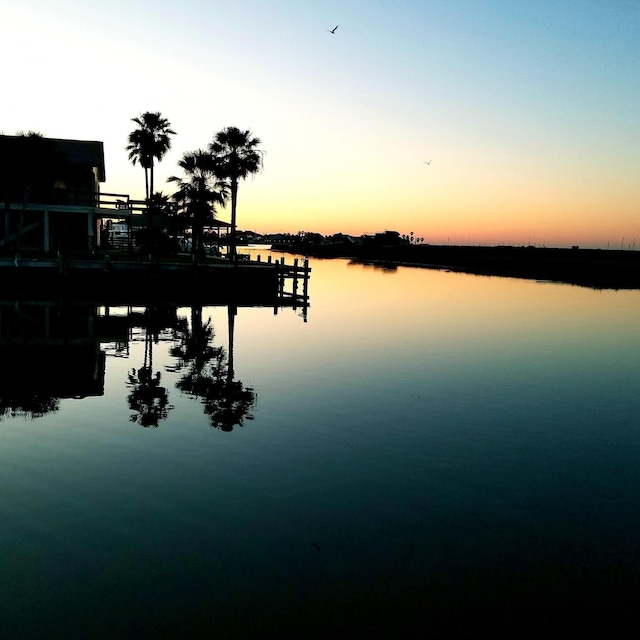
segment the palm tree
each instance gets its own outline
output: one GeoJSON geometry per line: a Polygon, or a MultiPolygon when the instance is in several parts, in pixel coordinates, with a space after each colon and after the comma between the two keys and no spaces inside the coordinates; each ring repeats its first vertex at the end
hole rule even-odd
{"type": "Polygon", "coordinates": [[[257,149],[261,141],[248,130],[243,131],[236,127],[228,127],[215,134],[213,142],[208,146],[214,159],[216,175],[221,179],[227,181],[229,187],[231,200],[231,220],[230,259],[235,259],[236,253],[236,216],[238,183],[240,179],[245,179],[248,175],[257,173],[262,168],[263,152],[257,149]]]}
{"type": "Polygon", "coordinates": [[[171,129],[169,121],[158,112],[146,112],[132,119],[139,127],[131,132],[128,139],[129,143],[126,148],[129,153],[128,157],[134,166],[137,162],[142,166],[145,172],[145,197],[148,201],[154,192],[154,159],[161,160],[171,146],[170,136],[176,133],[171,129]]]}
{"type": "Polygon", "coordinates": [[[173,198],[173,194],[165,194],[161,191],[157,191],[151,195],[150,208],[153,212],[154,218],[159,219],[159,223],[154,231],[151,235],[158,243],[158,248],[162,250],[175,249],[181,221],[179,219],[177,213],[177,204],[173,198]]]}
{"type": "Polygon", "coordinates": [[[168,181],[176,184],[178,189],[173,197],[178,205],[178,209],[186,219],[191,227],[193,235],[192,244],[192,255],[196,258],[202,251],[202,239],[204,226],[215,218],[216,205],[224,206],[227,200],[228,193],[226,183],[217,179],[211,154],[201,150],[185,153],[178,163],[179,167],[183,170],[185,177],[181,178],[174,176],[169,177],[168,181]]]}

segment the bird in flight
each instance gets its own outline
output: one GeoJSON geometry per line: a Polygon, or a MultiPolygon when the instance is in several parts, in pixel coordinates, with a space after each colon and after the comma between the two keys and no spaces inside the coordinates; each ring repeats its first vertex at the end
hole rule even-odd
{"type": "Polygon", "coordinates": [[[424,161],[422,162],[428,165],[430,165],[432,161],[433,160],[428,160],[430,161],[424,161]]]}
{"type": "Polygon", "coordinates": [[[337,29],[339,25],[335,25],[337,26],[333,28],[335,29],[330,30],[326,30],[329,32],[333,34],[335,34],[335,32],[337,29]]]}

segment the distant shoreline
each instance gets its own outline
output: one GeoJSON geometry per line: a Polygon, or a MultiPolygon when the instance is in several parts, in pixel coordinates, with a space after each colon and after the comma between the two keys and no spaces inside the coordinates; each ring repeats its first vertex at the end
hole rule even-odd
{"type": "Polygon", "coordinates": [[[489,247],[434,245],[369,246],[291,243],[278,243],[271,246],[272,250],[321,258],[349,258],[357,261],[385,264],[389,266],[412,266],[435,269],[443,269],[490,276],[500,276],[553,281],[600,289],[640,289],[640,251],[620,250],[547,248],[504,246],[489,247]]]}

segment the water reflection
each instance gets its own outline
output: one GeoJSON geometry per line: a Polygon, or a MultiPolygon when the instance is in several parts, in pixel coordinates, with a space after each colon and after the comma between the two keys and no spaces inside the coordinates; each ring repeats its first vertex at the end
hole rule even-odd
{"type": "Polygon", "coordinates": [[[152,307],[147,307],[143,312],[144,346],[144,356],[143,365],[138,369],[132,368],[128,376],[127,386],[131,388],[128,398],[129,407],[132,412],[130,420],[144,427],[158,427],[159,420],[165,420],[171,407],[167,389],[160,384],[161,374],[160,370],[154,371],[153,360],[153,345],[158,342],[160,332],[162,328],[162,320],[165,315],[173,322],[175,318],[175,310],[170,310],[174,313],[167,313],[167,309],[152,307]]]}
{"type": "Polygon", "coordinates": [[[104,353],[100,350],[95,314],[88,313],[86,307],[75,305],[60,307],[52,303],[37,302],[0,302],[0,417],[34,419],[59,410],[59,399],[64,398],[81,398],[89,396],[102,395],[104,387],[104,353]]]}
{"type": "Polygon", "coordinates": [[[154,428],[169,420],[172,407],[170,396],[175,390],[199,400],[211,426],[228,432],[252,419],[251,410],[255,407],[257,395],[253,387],[234,377],[234,330],[237,305],[228,304],[228,347],[214,344],[215,334],[211,319],[203,320],[203,305],[191,306],[188,318],[180,314],[177,306],[155,305],[142,308],[128,307],[99,307],[94,304],[39,301],[0,302],[0,419],[39,418],[59,410],[61,399],[103,396],[107,356],[130,358],[130,345],[141,336],[144,343],[143,359],[127,370],[125,381],[130,421],[140,426],[154,428]],[[170,343],[168,351],[171,363],[159,367],[154,361],[154,347],[161,341],[170,343]],[[163,373],[179,374],[174,390],[164,382],[163,373]]]}
{"type": "Polygon", "coordinates": [[[350,267],[357,266],[367,269],[372,269],[375,271],[388,274],[393,273],[397,273],[398,269],[398,263],[381,261],[369,261],[352,259],[346,265],[350,267]]]}
{"type": "Polygon", "coordinates": [[[177,359],[176,371],[183,372],[176,386],[184,393],[199,398],[204,406],[204,412],[209,418],[211,426],[226,431],[231,431],[236,426],[243,426],[245,419],[253,419],[249,412],[255,406],[256,394],[254,389],[245,385],[242,381],[234,379],[233,355],[234,351],[234,330],[237,307],[228,304],[228,326],[229,343],[228,352],[221,346],[213,347],[214,332],[210,320],[202,322],[202,307],[192,307],[190,327],[184,319],[176,331],[176,343],[169,353],[177,359]]]}

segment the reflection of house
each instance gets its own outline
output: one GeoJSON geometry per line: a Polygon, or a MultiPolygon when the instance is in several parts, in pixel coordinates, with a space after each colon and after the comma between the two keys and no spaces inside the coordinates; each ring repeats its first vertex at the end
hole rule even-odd
{"type": "Polygon", "coordinates": [[[104,386],[105,353],[100,349],[100,336],[108,327],[103,327],[97,320],[95,307],[87,305],[60,306],[55,302],[20,302],[0,301],[0,401],[6,401],[11,398],[24,398],[29,395],[52,396],[60,398],[102,395],[104,386]]]}
{"type": "Polygon", "coordinates": [[[116,217],[116,210],[100,208],[100,183],[105,181],[103,142],[56,139],[30,134],[15,136],[0,135],[0,193],[4,216],[0,217],[0,250],[12,247],[42,251],[73,250],[87,250],[96,247],[100,219],[107,217],[116,217]]]}

